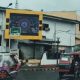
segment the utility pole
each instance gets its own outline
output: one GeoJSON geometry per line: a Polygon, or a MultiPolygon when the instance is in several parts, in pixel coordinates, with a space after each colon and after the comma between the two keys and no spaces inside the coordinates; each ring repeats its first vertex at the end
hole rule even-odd
{"type": "MultiPolygon", "coordinates": [[[[16,0],[15,7],[15,9],[18,9],[18,0],[16,0]]],[[[19,42],[17,38],[16,42],[17,40],[17,49],[18,51],[18,46],[19,42]]],[[[20,31],[21,33],[21,28],[20,31]]],[[[18,53],[18,55],[19,55],[19,54],[18,53]]]]}
{"type": "Polygon", "coordinates": [[[18,6],[18,0],[16,0],[15,7],[17,10],[18,6]]]}
{"type": "Polygon", "coordinates": [[[57,52],[56,50],[57,56],[57,67],[58,65],[58,59],[60,54],[59,51],[59,44],[60,42],[58,37],[57,39],[57,52]]]}
{"type": "Polygon", "coordinates": [[[54,24],[54,33],[53,38],[54,36],[54,43],[55,41],[54,46],[54,52],[56,52],[56,21],[54,24]]]}

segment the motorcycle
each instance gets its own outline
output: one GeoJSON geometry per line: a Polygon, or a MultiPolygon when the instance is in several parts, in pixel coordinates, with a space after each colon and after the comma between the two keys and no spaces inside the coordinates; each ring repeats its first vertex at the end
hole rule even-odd
{"type": "Polygon", "coordinates": [[[15,80],[17,75],[18,69],[17,71],[16,66],[10,67],[4,66],[6,67],[1,67],[0,70],[0,80],[15,80]]]}

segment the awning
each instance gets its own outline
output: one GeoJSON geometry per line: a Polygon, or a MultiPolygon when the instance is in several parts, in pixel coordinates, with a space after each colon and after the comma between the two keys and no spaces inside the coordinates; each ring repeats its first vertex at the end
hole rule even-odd
{"type": "Polygon", "coordinates": [[[59,45],[60,41],[55,41],[47,39],[47,40],[36,41],[28,40],[19,40],[19,43],[32,44],[33,44],[37,45],[35,44],[40,45],[56,45],[54,43],[58,44],[56,43],[58,43],[59,45]]]}

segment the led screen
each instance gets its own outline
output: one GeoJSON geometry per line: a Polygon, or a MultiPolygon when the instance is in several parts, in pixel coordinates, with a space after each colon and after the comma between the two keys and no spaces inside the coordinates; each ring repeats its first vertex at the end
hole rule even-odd
{"type": "Polygon", "coordinates": [[[7,9],[6,12],[6,24],[5,35],[5,39],[9,39],[9,38],[13,39],[26,40],[42,40],[42,27],[43,13],[39,11],[33,11],[23,10],[11,9],[7,9]]]}
{"type": "Polygon", "coordinates": [[[21,14],[11,13],[10,16],[10,28],[19,27],[20,27],[21,31],[21,35],[38,35],[39,29],[39,16],[37,15],[33,15],[27,14],[29,15],[21,14]]]}

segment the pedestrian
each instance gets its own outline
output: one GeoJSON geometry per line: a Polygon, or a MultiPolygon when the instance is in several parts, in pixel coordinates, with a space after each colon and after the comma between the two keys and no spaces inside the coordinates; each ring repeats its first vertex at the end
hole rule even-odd
{"type": "Polygon", "coordinates": [[[17,70],[19,69],[21,65],[21,61],[19,59],[17,54],[15,53],[16,54],[11,54],[10,56],[14,63],[13,68],[14,66],[16,71],[17,70]]]}

